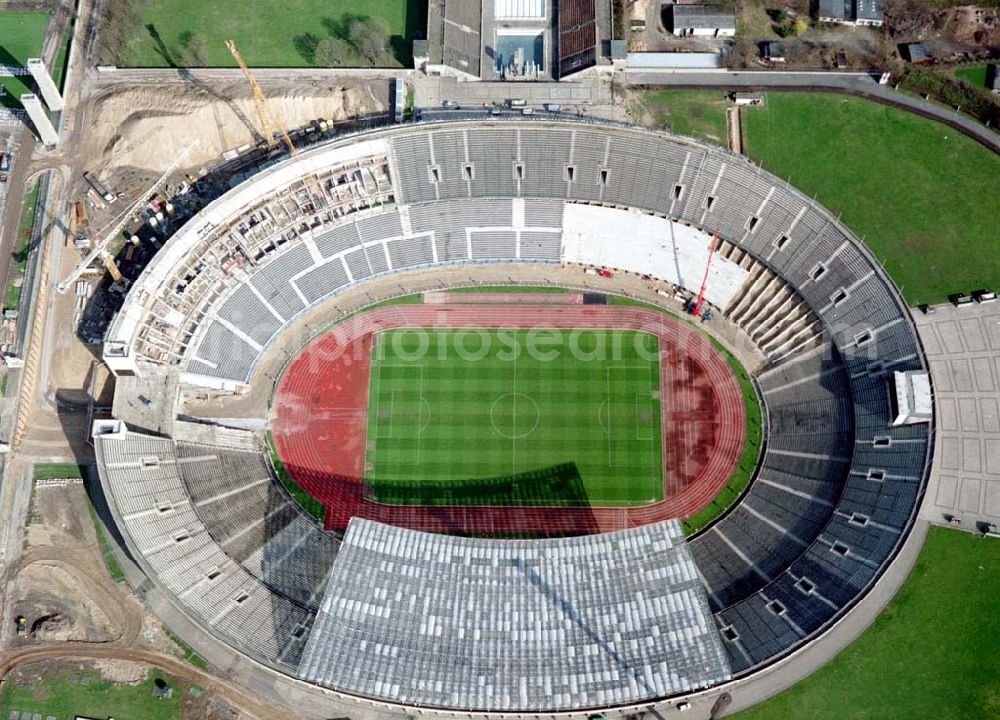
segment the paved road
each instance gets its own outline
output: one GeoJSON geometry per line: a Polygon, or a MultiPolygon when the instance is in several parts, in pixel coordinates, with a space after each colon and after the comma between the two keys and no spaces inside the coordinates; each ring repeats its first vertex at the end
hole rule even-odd
{"type": "Polygon", "coordinates": [[[846,93],[890,105],[942,122],[971,137],[995,152],[1000,153],[1000,134],[972,119],[941,105],[896,91],[889,86],[881,85],[871,75],[864,73],[763,71],[717,71],[695,72],[660,71],[625,71],[626,82],[630,85],[651,85],[681,88],[720,88],[754,90],[799,90],[846,93]]]}

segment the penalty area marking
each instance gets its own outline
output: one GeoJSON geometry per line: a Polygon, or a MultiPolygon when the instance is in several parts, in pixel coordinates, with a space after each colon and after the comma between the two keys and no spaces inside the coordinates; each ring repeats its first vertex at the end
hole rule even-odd
{"type": "Polygon", "coordinates": [[[389,439],[393,437],[395,414],[395,390],[384,391],[389,400],[389,409],[387,415],[389,419],[387,433],[383,434],[384,425],[381,421],[383,392],[381,388],[382,384],[382,373],[383,369],[401,368],[405,370],[411,370],[415,367],[419,370],[416,434],[417,444],[415,461],[419,462],[421,447],[421,439],[430,422],[431,416],[431,410],[430,405],[423,394],[424,380],[423,367],[403,364],[379,364],[377,367],[375,391],[375,406],[373,435],[375,448],[368,453],[368,462],[373,470],[377,469],[377,460],[373,457],[379,439],[389,439]]]}
{"type": "MultiPolygon", "coordinates": [[[[652,422],[655,416],[654,393],[655,364],[650,362],[645,365],[615,365],[606,367],[606,398],[598,408],[598,420],[608,437],[608,468],[617,467],[614,461],[614,448],[611,403],[612,394],[611,387],[611,371],[628,371],[647,370],[649,374],[648,388],[645,392],[635,393],[633,409],[635,417],[635,441],[649,443],[649,456],[647,466],[650,472],[650,480],[654,483],[663,483],[663,477],[656,477],[657,464],[655,460],[656,452],[656,437],[652,427],[652,422]],[[650,415],[646,423],[646,432],[642,432],[643,419],[641,416],[644,408],[650,415]],[[606,412],[606,424],[602,415],[602,411],[606,412]]],[[[662,416],[659,431],[663,435],[662,416]]]]}

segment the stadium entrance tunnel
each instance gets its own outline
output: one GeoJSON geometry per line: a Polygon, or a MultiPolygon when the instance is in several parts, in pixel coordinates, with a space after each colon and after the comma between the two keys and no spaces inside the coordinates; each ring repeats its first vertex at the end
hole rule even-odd
{"type": "Polygon", "coordinates": [[[707,337],[682,319],[650,309],[617,305],[547,304],[536,302],[413,304],[379,307],[355,315],[320,334],[292,358],[276,386],[270,423],[277,455],[295,485],[323,505],[325,528],[342,532],[354,516],[419,530],[480,537],[532,537],[592,534],[694,515],[713,502],[732,478],[748,435],[743,392],[730,366],[707,337]]]}

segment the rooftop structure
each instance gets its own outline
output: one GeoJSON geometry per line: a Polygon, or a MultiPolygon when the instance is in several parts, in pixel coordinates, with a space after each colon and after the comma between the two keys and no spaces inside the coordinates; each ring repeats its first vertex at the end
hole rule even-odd
{"type": "Polygon", "coordinates": [[[684,69],[714,69],[719,67],[719,54],[711,52],[633,52],[627,54],[627,66],[632,69],[667,69],[671,68],[684,69]]]}
{"type": "Polygon", "coordinates": [[[774,62],[785,62],[785,48],[783,43],[779,41],[761,41],[760,46],[761,56],[765,59],[774,62]]]}
{"type": "Polygon", "coordinates": [[[481,7],[479,3],[462,0],[431,0],[428,4],[427,45],[427,72],[439,74],[455,74],[478,80],[480,75],[481,35],[481,7]]]}
{"type": "Polygon", "coordinates": [[[933,416],[933,404],[929,374],[925,372],[895,372],[893,376],[894,394],[896,413],[893,425],[900,425],[921,422],[929,422],[933,416]]]}
{"type": "Polygon", "coordinates": [[[551,29],[555,6],[552,0],[482,0],[483,32],[482,80],[550,80],[553,76],[551,54],[554,38],[551,29]]]}
{"type": "Polygon", "coordinates": [[[933,49],[930,43],[908,43],[901,46],[901,53],[906,60],[912,63],[930,62],[933,58],[933,49]]]}
{"type": "Polygon", "coordinates": [[[817,19],[822,22],[829,22],[854,25],[880,26],[884,23],[885,5],[885,0],[818,0],[817,11],[817,19]]]}
{"type": "Polygon", "coordinates": [[[559,76],[564,77],[597,64],[599,41],[604,35],[609,33],[609,28],[599,26],[596,0],[564,0],[558,4],[558,42],[559,76]]]}
{"type": "Polygon", "coordinates": [[[736,28],[736,21],[735,12],[730,8],[708,5],[672,5],[673,34],[677,36],[706,36],[713,37],[734,36],[736,28]]]}
{"type": "Polygon", "coordinates": [[[428,11],[427,41],[414,44],[414,62],[433,74],[454,75],[464,79],[502,80],[557,80],[602,63],[610,63],[609,50],[601,50],[603,40],[610,44],[610,9],[604,4],[588,0],[431,0],[428,11]]]}

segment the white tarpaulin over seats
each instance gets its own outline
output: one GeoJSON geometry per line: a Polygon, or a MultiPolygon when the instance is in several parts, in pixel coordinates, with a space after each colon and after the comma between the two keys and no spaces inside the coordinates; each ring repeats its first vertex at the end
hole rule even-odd
{"type": "MultiPolygon", "coordinates": [[[[700,231],[668,220],[630,211],[586,205],[566,204],[564,208],[563,225],[564,260],[568,261],[620,269],[645,274],[682,286],[694,293],[699,291],[708,260],[711,236],[700,231]]],[[[725,308],[747,278],[748,272],[716,253],[712,261],[705,297],[708,302],[719,308],[725,308]]]]}

